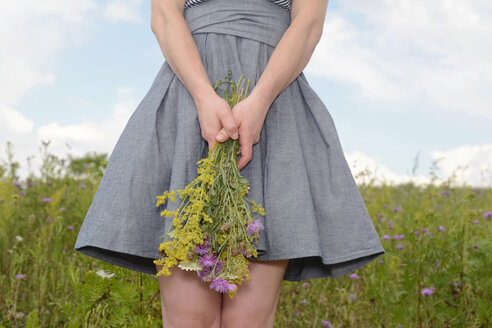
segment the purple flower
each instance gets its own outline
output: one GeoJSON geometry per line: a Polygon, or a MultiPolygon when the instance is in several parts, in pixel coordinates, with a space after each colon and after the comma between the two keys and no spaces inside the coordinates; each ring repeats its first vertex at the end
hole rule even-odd
{"type": "Polygon", "coordinates": [[[401,244],[397,244],[396,247],[399,249],[403,249],[404,247],[405,246],[401,244]]]}
{"type": "Polygon", "coordinates": [[[16,186],[18,187],[21,187],[22,185],[20,182],[16,181],[15,181],[11,184],[16,186]]]}
{"type": "Polygon", "coordinates": [[[198,254],[203,255],[207,254],[208,251],[210,247],[208,243],[209,242],[204,242],[203,245],[197,245],[195,246],[195,250],[198,254]]]}
{"type": "Polygon", "coordinates": [[[25,194],[25,192],[24,191],[20,191],[19,194],[20,196],[24,196],[25,194]]]}
{"type": "Polygon", "coordinates": [[[385,262],[383,261],[385,260],[382,259],[378,260],[379,265],[380,264],[383,264],[385,262]]]}
{"type": "Polygon", "coordinates": [[[427,232],[426,235],[429,236],[432,234],[429,232],[427,232]]]}
{"type": "Polygon", "coordinates": [[[384,240],[389,240],[390,239],[389,235],[383,235],[381,239],[384,240]]]}
{"type": "Polygon", "coordinates": [[[221,293],[230,292],[231,292],[235,291],[237,286],[222,278],[217,278],[213,277],[210,286],[210,288],[215,290],[221,293]]]}
{"type": "Polygon", "coordinates": [[[74,227],[70,225],[71,226],[67,226],[68,231],[69,230],[73,230],[74,228],[74,227]]]}
{"type": "Polygon", "coordinates": [[[51,198],[47,197],[45,197],[45,199],[44,197],[42,201],[46,203],[49,202],[51,202],[51,198]]]}
{"type": "Polygon", "coordinates": [[[310,283],[308,282],[304,282],[302,285],[302,287],[307,288],[311,287],[310,286],[310,283]]]}
{"type": "Polygon", "coordinates": [[[200,264],[203,268],[210,267],[210,268],[214,266],[216,262],[216,256],[211,254],[207,254],[199,259],[199,262],[200,264]]]}
{"type": "Polygon", "coordinates": [[[298,317],[299,315],[300,317],[301,313],[300,311],[296,311],[294,314],[294,316],[298,317]]]}
{"type": "Polygon", "coordinates": [[[260,229],[264,229],[264,227],[260,221],[261,220],[256,220],[249,224],[248,223],[247,232],[250,236],[251,235],[258,232],[260,229]]]}
{"type": "Polygon", "coordinates": [[[393,221],[388,221],[388,224],[389,228],[393,228],[393,221]]]}
{"type": "Polygon", "coordinates": [[[404,234],[399,234],[401,235],[395,235],[394,238],[396,240],[403,239],[404,238],[404,234]]]}
{"type": "Polygon", "coordinates": [[[444,196],[446,196],[450,194],[450,192],[451,191],[447,190],[440,193],[440,194],[444,196]]]}
{"type": "Polygon", "coordinates": [[[421,294],[424,295],[430,295],[434,294],[434,290],[430,288],[424,288],[423,290],[422,288],[421,294]]]}
{"type": "Polygon", "coordinates": [[[439,226],[439,231],[443,232],[444,230],[445,232],[445,228],[443,226],[439,226]]]}
{"type": "Polygon", "coordinates": [[[415,235],[419,235],[419,231],[417,229],[414,233],[415,235]]]}
{"type": "Polygon", "coordinates": [[[491,218],[492,216],[492,211],[488,211],[483,213],[484,218],[491,218]]]}
{"type": "Polygon", "coordinates": [[[478,245],[474,245],[473,248],[477,249],[481,249],[480,248],[478,245]]]}
{"type": "Polygon", "coordinates": [[[391,207],[389,205],[385,205],[384,208],[389,209],[391,207]]]}
{"type": "Polygon", "coordinates": [[[322,326],[325,327],[333,328],[333,327],[330,321],[326,320],[322,320],[322,326]]]}
{"type": "Polygon", "coordinates": [[[64,211],[67,209],[63,206],[62,207],[61,206],[59,210],[63,212],[64,211]]]}
{"type": "Polygon", "coordinates": [[[83,183],[80,187],[83,189],[85,189],[87,186],[84,184],[83,183]]]}
{"type": "Polygon", "coordinates": [[[307,303],[307,299],[303,299],[301,302],[302,306],[303,305],[307,303]]]}
{"type": "Polygon", "coordinates": [[[378,213],[377,216],[379,218],[383,217],[383,213],[378,213]]]}
{"type": "Polygon", "coordinates": [[[395,212],[401,212],[402,211],[401,207],[394,207],[393,210],[395,212]]]}
{"type": "Polygon", "coordinates": [[[47,221],[50,222],[53,220],[51,217],[47,217],[47,221]]]}
{"type": "Polygon", "coordinates": [[[349,276],[350,279],[359,279],[359,276],[355,273],[351,274],[349,276]]]}
{"type": "Polygon", "coordinates": [[[479,224],[479,220],[477,219],[478,220],[474,220],[474,224],[479,224]]]}
{"type": "Polygon", "coordinates": [[[18,279],[24,279],[25,278],[25,274],[20,274],[22,273],[15,275],[15,278],[18,279]]]}

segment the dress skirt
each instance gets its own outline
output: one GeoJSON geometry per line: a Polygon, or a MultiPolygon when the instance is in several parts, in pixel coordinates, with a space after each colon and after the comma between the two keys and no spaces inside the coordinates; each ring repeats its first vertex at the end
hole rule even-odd
{"type": "MultiPolygon", "coordinates": [[[[253,147],[252,160],[239,172],[251,182],[248,197],[265,207],[265,216],[257,216],[266,229],[259,230],[258,257],[250,260],[264,261],[290,259],[283,280],[295,281],[326,277],[339,277],[364,266],[385,253],[377,232],[346,161],[332,117],[302,72],[273,102],[266,116],[259,140],[253,147]]],[[[202,136],[195,103],[188,91],[171,69],[165,60],[149,90],[129,119],[109,158],[106,169],[78,234],[74,249],[84,254],[118,266],[154,275],[158,272],[153,261],[160,258],[159,246],[173,221],[159,214],[165,208],[176,210],[181,200],[156,207],[156,196],[167,190],[183,189],[197,177],[198,161],[208,155],[208,144],[202,136]]],[[[234,82],[242,75],[250,81],[249,92],[254,88],[276,46],[290,23],[290,12],[268,0],[209,0],[186,9],[184,15],[211,83],[224,78],[230,65],[234,82]]]]}

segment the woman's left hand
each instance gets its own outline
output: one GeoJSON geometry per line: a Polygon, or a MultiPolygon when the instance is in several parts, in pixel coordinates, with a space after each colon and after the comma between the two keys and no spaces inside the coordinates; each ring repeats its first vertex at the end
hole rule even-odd
{"type": "MultiPolygon", "coordinates": [[[[232,109],[232,113],[238,128],[240,148],[241,157],[238,161],[238,167],[240,171],[252,158],[252,146],[259,141],[265,118],[268,112],[269,107],[268,102],[252,93],[241,101],[236,104],[232,109]]],[[[216,136],[216,140],[219,142],[225,142],[229,137],[223,127],[216,136]]]]}

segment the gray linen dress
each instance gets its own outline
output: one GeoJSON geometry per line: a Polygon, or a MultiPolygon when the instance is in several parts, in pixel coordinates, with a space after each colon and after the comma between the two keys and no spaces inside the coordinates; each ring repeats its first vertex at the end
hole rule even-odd
{"type": "MultiPolygon", "coordinates": [[[[258,217],[266,229],[259,231],[258,256],[252,260],[271,260],[290,259],[283,280],[295,281],[326,277],[339,277],[364,266],[385,253],[379,238],[345,158],[333,120],[326,107],[301,73],[273,102],[265,119],[259,142],[254,145],[252,159],[240,172],[251,182],[248,197],[263,205],[267,215],[258,217]]],[[[157,271],[152,260],[160,258],[158,247],[173,221],[160,215],[163,206],[155,207],[156,197],[166,190],[182,189],[197,177],[197,162],[208,154],[208,143],[202,137],[195,104],[190,94],[171,69],[165,60],[150,89],[129,119],[109,158],[106,170],[78,234],[74,250],[118,266],[154,275],[157,271]]],[[[268,0],[209,0],[184,10],[184,18],[188,24],[211,83],[226,76],[227,66],[231,66],[234,82],[241,74],[250,79],[250,92],[260,77],[272,53],[290,23],[290,12],[268,0]]],[[[175,203],[166,203],[169,210],[177,209],[180,201],[178,196],[175,203]]]]}

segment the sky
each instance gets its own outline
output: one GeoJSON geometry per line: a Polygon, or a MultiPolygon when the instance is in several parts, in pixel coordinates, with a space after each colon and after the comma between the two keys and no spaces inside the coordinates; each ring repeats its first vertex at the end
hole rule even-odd
{"type": "MultiPolygon", "coordinates": [[[[450,182],[454,185],[466,184],[476,187],[492,187],[492,66],[489,59],[492,49],[492,2],[485,0],[456,1],[444,0],[425,1],[365,0],[338,1],[329,0],[323,34],[304,72],[308,82],[320,97],[333,118],[348,163],[357,182],[392,183],[414,182],[418,184],[430,183],[432,175],[438,176],[434,183],[450,182]]],[[[0,161],[6,161],[7,140],[12,142],[15,160],[21,163],[20,175],[23,179],[30,169],[37,173],[40,162],[42,141],[50,140],[49,151],[61,157],[68,155],[82,156],[88,152],[102,152],[111,153],[129,118],[148,91],[165,59],[150,26],[150,1],[136,0],[112,0],[106,1],[84,0],[18,0],[0,2],[0,161]],[[28,156],[32,167],[28,168],[28,156]]]]}

